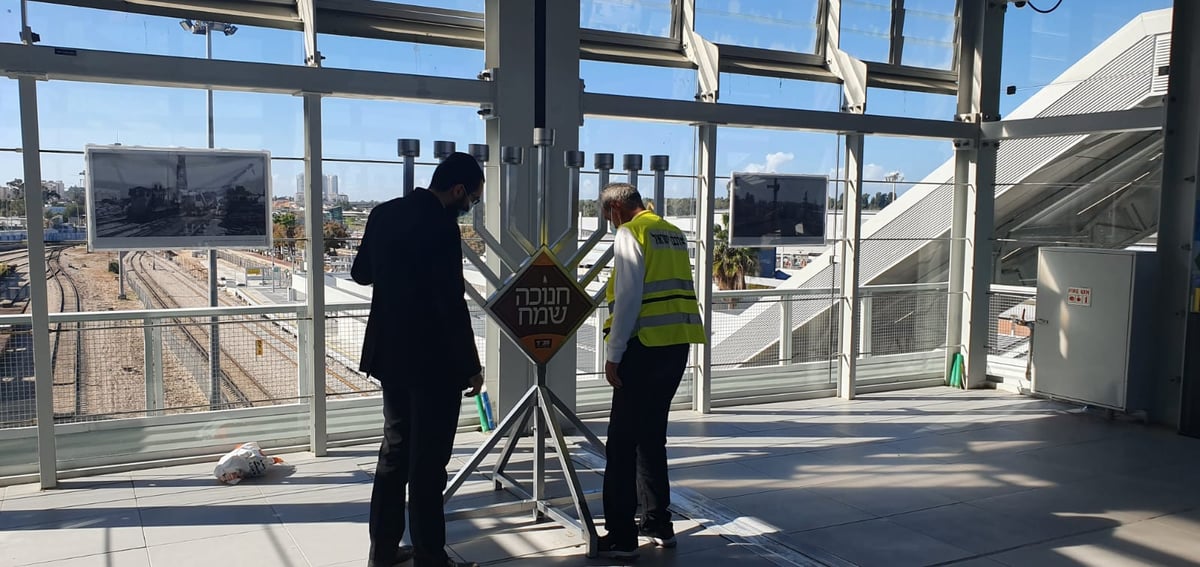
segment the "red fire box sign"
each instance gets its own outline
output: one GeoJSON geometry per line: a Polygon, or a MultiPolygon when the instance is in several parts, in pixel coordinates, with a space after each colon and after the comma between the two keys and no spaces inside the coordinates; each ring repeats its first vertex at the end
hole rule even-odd
{"type": "Polygon", "coordinates": [[[1090,307],[1091,303],[1092,292],[1091,288],[1069,287],[1067,294],[1067,304],[1077,306],[1090,307]]]}

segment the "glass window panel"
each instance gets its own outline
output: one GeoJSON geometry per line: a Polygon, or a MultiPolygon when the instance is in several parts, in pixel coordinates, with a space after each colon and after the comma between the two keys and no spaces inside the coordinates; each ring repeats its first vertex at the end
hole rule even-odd
{"type": "Polygon", "coordinates": [[[696,93],[696,72],[691,69],[660,67],[581,60],[580,65],[587,92],[651,97],[681,100],[693,100],[696,93]],[[637,81],[629,81],[630,77],[637,77],[637,81]]]}
{"type": "Polygon", "coordinates": [[[582,0],[580,6],[580,25],[585,28],[666,37],[670,36],[672,11],[671,0],[582,0]]]}
{"type": "Polygon", "coordinates": [[[841,148],[837,134],[777,130],[722,127],[719,131],[717,169],[717,176],[727,176],[734,172],[771,172],[836,176],[841,148]]]}
{"type": "Polygon", "coordinates": [[[303,157],[303,100],[297,96],[241,92],[215,92],[214,97],[214,116],[215,148],[269,150],[273,157],[303,157]]]}
{"type": "MultiPolygon", "coordinates": [[[[1122,0],[1095,0],[1087,2],[1065,2],[1050,14],[1039,14],[1028,8],[1016,8],[1010,5],[1006,15],[1002,78],[1002,88],[1015,89],[1015,94],[1002,96],[1001,114],[1007,117],[1019,106],[1048,85],[1069,86],[1076,84],[1060,76],[1125,26],[1132,24],[1141,15],[1172,7],[1172,0],[1143,0],[1135,3],[1122,0]]],[[[1149,81],[1153,71],[1148,64],[1143,72],[1126,73],[1104,79],[1108,81],[1149,81]]],[[[1126,90],[1118,84],[1110,83],[1105,90],[1112,91],[1126,90]]]]}
{"type": "Polygon", "coordinates": [[[845,0],[842,2],[840,47],[849,54],[864,61],[889,62],[891,30],[891,0],[845,0]]]}
{"type": "Polygon", "coordinates": [[[867,113],[876,115],[895,116],[941,120],[953,120],[957,107],[957,98],[953,95],[947,95],[877,88],[869,88],[867,99],[867,113]]]}
{"type": "Polygon", "coordinates": [[[841,88],[839,84],[738,74],[722,73],[720,87],[720,102],[724,103],[815,110],[839,111],[841,104],[841,88]]]}
{"type": "Polygon", "coordinates": [[[435,45],[349,37],[322,33],[318,39],[318,49],[325,58],[321,64],[326,67],[415,74],[447,77],[475,79],[484,66],[484,54],[481,50],[435,45]]]}
{"type": "MultiPolygon", "coordinates": [[[[643,121],[591,118],[587,118],[580,132],[580,149],[586,153],[585,168],[591,171],[595,153],[614,153],[615,168],[612,173],[611,182],[624,182],[627,178],[622,167],[622,155],[627,154],[642,154],[643,167],[639,174],[639,185],[643,190],[643,196],[652,196],[652,173],[649,168],[651,155],[668,155],[670,160],[668,173],[689,176],[694,174],[695,135],[694,127],[682,124],[671,124],[643,121]]],[[[581,176],[580,191],[581,198],[595,198],[598,190],[596,177],[591,175],[581,176]]],[[[690,182],[671,181],[667,185],[667,197],[686,197],[685,192],[690,193],[690,182]]]]}
{"type": "Polygon", "coordinates": [[[16,148],[21,145],[20,122],[20,108],[18,96],[18,81],[12,79],[0,77],[0,148],[16,148]]]}
{"type": "Polygon", "coordinates": [[[206,95],[204,90],[54,81],[39,83],[39,120],[42,149],[73,150],[82,151],[86,144],[105,144],[120,143],[125,145],[207,147],[207,126],[206,95]]]}
{"type": "Polygon", "coordinates": [[[20,0],[0,0],[0,43],[20,43],[20,0]]]}
{"type": "Polygon", "coordinates": [[[1001,144],[997,162],[995,248],[999,260],[997,284],[1036,285],[1038,251],[1041,246],[1076,246],[1116,249],[1135,247],[1153,250],[1158,229],[1162,180],[1162,134],[1155,132],[1126,132],[1120,133],[1010,140],[1001,144]],[[1031,154],[1046,156],[1048,160],[1031,164],[1026,157],[1031,154]]]}
{"type": "Polygon", "coordinates": [[[956,24],[955,7],[955,0],[906,0],[903,26],[904,40],[901,64],[925,68],[952,69],[954,61],[956,24]]]}
{"type": "MultiPolygon", "coordinates": [[[[351,202],[380,202],[401,196],[403,184],[403,166],[397,163],[359,163],[334,160],[323,160],[323,174],[331,178],[336,178],[339,194],[347,195],[351,202]]],[[[415,168],[414,180],[417,187],[426,187],[435,167],[431,165],[423,165],[415,168]]],[[[302,172],[291,176],[291,193],[296,193],[296,186],[303,178],[302,172]]]]}
{"type": "Polygon", "coordinates": [[[817,19],[819,2],[815,0],[791,0],[784,2],[776,0],[696,0],[696,30],[708,40],[719,43],[797,52],[814,53],[818,36],[817,19]]]}
{"type": "MultiPolygon", "coordinates": [[[[948,140],[939,140],[882,136],[867,136],[864,141],[864,153],[868,161],[864,165],[863,180],[877,182],[888,181],[887,191],[892,191],[891,180],[895,179],[897,195],[902,195],[915,184],[924,181],[940,184],[948,181],[953,175],[953,170],[947,179],[936,178],[926,179],[953,158],[953,143],[948,140]]],[[[881,187],[872,191],[884,191],[881,187]]]]}
{"type": "Polygon", "coordinates": [[[485,143],[484,122],[478,118],[475,107],[351,99],[328,98],[323,101],[323,152],[327,159],[336,158],[399,161],[397,154],[397,138],[415,138],[421,140],[421,161],[433,162],[433,141],[438,140],[454,141],[462,151],[471,143],[485,143]]]}
{"type": "MultiPolygon", "coordinates": [[[[58,46],[137,53],[201,58],[205,58],[206,42],[204,36],[194,34],[181,28],[180,19],[69,6],[29,2],[29,24],[41,37],[41,44],[58,46]]],[[[213,33],[213,58],[218,59],[300,65],[304,62],[302,33],[295,31],[237,25],[235,34],[227,36],[223,33],[213,33]]]]}

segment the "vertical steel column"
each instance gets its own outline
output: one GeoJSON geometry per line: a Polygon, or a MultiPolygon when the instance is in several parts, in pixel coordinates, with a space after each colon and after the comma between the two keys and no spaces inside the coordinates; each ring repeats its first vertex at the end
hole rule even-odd
{"type": "Polygon", "coordinates": [[[638,173],[642,167],[642,156],[638,154],[625,154],[623,157],[623,168],[627,174],[627,182],[635,188],[638,188],[638,173]]]}
{"type": "Polygon", "coordinates": [[[30,310],[32,322],[31,330],[33,345],[39,473],[40,486],[44,489],[55,488],[57,481],[53,402],[53,371],[50,352],[48,300],[41,183],[40,150],[36,78],[22,75],[18,80],[25,191],[25,199],[29,264],[28,269],[30,310]]]}
{"type": "Polygon", "coordinates": [[[406,196],[414,190],[415,186],[415,158],[419,156],[420,152],[420,141],[417,139],[399,139],[397,143],[398,145],[398,155],[403,158],[403,183],[402,196],[406,196]]]}
{"type": "MultiPolygon", "coordinates": [[[[534,74],[533,54],[535,42],[529,26],[534,17],[533,2],[529,0],[485,0],[485,67],[494,87],[493,111],[485,122],[486,139],[491,154],[501,156],[501,175],[487,176],[484,202],[486,227],[491,234],[497,235],[504,250],[513,259],[525,259],[529,253],[521,239],[513,236],[510,226],[534,234],[527,214],[510,214],[517,211],[532,213],[532,156],[524,156],[534,124],[533,108],[534,86],[531,78],[534,74]]],[[[535,379],[532,367],[521,350],[513,344],[495,322],[488,318],[485,344],[486,354],[485,383],[493,403],[497,423],[514,410],[535,379]]],[[[503,280],[513,272],[497,255],[488,255],[487,265],[503,280]]]]}
{"type": "Polygon", "coordinates": [[[859,319],[860,319],[859,354],[866,356],[870,356],[873,351],[872,321],[873,315],[872,310],[873,296],[868,294],[861,296],[859,319]]]}
{"type": "MultiPolygon", "coordinates": [[[[955,193],[952,213],[949,304],[948,313],[946,375],[950,373],[955,354],[962,353],[964,382],[967,389],[980,387],[986,382],[987,340],[989,321],[989,292],[993,277],[992,245],[995,220],[995,180],[998,142],[981,142],[978,134],[974,139],[956,140],[955,193]]],[[[989,0],[985,2],[965,2],[962,7],[959,83],[958,120],[976,123],[999,120],[1000,76],[1006,3],[989,0]]]]}
{"type": "Polygon", "coordinates": [[[794,356],[792,334],[793,336],[793,319],[792,312],[793,304],[792,300],[794,296],[789,293],[779,297],[780,317],[780,332],[778,353],[779,365],[786,366],[791,364],[794,356]]]}
{"type": "MultiPolygon", "coordinates": [[[[219,325],[219,317],[209,317],[210,325],[209,357],[210,367],[210,405],[212,409],[216,410],[221,402],[221,375],[219,325]]],[[[218,307],[218,255],[216,249],[208,249],[208,298],[210,307],[218,307]]],[[[207,100],[207,126],[208,148],[215,148],[214,106],[213,91],[210,87],[206,90],[207,100]]],[[[212,32],[213,24],[209,21],[205,26],[206,50],[206,58],[212,60],[212,32]]]]}
{"type": "Polygon", "coordinates": [[[650,169],[652,170],[654,178],[654,193],[653,198],[657,214],[663,217],[667,216],[665,192],[665,175],[669,167],[669,155],[652,155],[650,158],[650,169]]]}
{"type": "Polygon", "coordinates": [[[146,416],[161,415],[165,405],[162,365],[162,337],[161,328],[158,323],[148,318],[143,320],[144,340],[144,359],[146,410],[146,416]]]}
{"type": "Polygon", "coordinates": [[[843,238],[840,249],[842,291],[840,305],[839,366],[838,395],[844,399],[854,399],[856,395],[857,357],[859,333],[858,318],[859,312],[858,293],[860,266],[862,190],[861,185],[863,166],[864,136],[860,132],[845,135],[845,147],[846,151],[843,238]]]}
{"type": "Polygon", "coordinates": [[[714,124],[701,124],[696,127],[698,156],[696,162],[699,167],[697,178],[699,184],[697,218],[696,292],[703,323],[705,327],[709,342],[699,345],[694,349],[697,371],[693,394],[693,410],[700,413],[709,413],[711,408],[712,374],[713,292],[713,259],[715,220],[717,137],[718,127],[714,124]]]}
{"type": "Polygon", "coordinates": [[[305,134],[305,173],[308,184],[305,207],[305,231],[308,236],[305,248],[305,261],[308,268],[306,283],[307,304],[306,308],[308,317],[301,323],[309,326],[307,340],[301,346],[300,356],[305,359],[308,374],[307,381],[311,385],[310,412],[310,446],[314,456],[326,455],[327,431],[325,345],[325,295],[323,259],[322,158],[322,134],[321,95],[313,93],[303,93],[305,134]]]}
{"type": "Polygon", "coordinates": [[[118,251],[118,278],[119,282],[118,299],[123,300],[127,299],[126,288],[126,277],[127,271],[125,259],[127,252],[122,250],[123,251],[118,251]]]}
{"type": "Polygon", "coordinates": [[[1193,279],[1200,276],[1200,229],[1200,209],[1196,180],[1200,164],[1200,110],[1196,105],[1200,92],[1200,73],[1196,67],[1200,60],[1200,40],[1193,31],[1200,22],[1200,7],[1194,2],[1181,2],[1174,5],[1170,70],[1171,74],[1167,98],[1164,137],[1163,178],[1158,232],[1159,276],[1158,302],[1154,318],[1159,334],[1157,359],[1160,365],[1154,375],[1154,420],[1178,426],[1187,435],[1200,436],[1200,353],[1187,349],[1187,340],[1196,341],[1195,335],[1200,332],[1200,314],[1187,315],[1196,308],[1194,294],[1200,293],[1200,282],[1193,279]]]}

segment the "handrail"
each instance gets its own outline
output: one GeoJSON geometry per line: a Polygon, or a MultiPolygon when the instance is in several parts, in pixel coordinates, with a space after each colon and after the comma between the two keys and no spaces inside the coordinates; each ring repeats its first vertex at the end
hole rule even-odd
{"type": "MultiPolygon", "coordinates": [[[[713,298],[753,298],[807,296],[822,296],[831,297],[838,296],[841,288],[827,287],[820,288],[790,288],[784,289],[778,288],[755,290],[714,290],[713,298]]],[[[948,283],[937,283],[899,284],[887,284],[861,287],[860,292],[864,295],[884,293],[912,292],[917,291],[936,291],[948,289],[948,283]]]]}
{"type": "Polygon", "coordinates": [[[1023,295],[1036,296],[1037,291],[1036,287],[1006,285],[1000,284],[992,284],[989,291],[993,293],[1003,293],[1019,295],[1023,295]]]}
{"type": "Polygon", "coordinates": [[[150,319],[245,316],[280,314],[302,314],[308,309],[305,304],[277,304],[265,306],[235,306],[167,309],[149,309],[116,311],[49,313],[50,322],[82,322],[121,321],[137,319],[150,319]]]}

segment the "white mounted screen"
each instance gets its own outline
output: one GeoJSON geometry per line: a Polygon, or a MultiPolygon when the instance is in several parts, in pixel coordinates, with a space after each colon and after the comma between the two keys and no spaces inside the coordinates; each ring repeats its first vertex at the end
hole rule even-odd
{"type": "Polygon", "coordinates": [[[114,146],[88,146],[86,150],[86,168],[89,247],[94,250],[117,250],[233,248],[269,248],[271,239],[270,157],[268,152],[196,149],[169,149],[114,146]]]}
{"type": "Polygon", "coordinates": [[[828,193],[828,176],[764,173],[733,173],[730,186],[730,245],[736,247],[760,247],[825,245],[826,232],[825,224],[828,193]]]}

